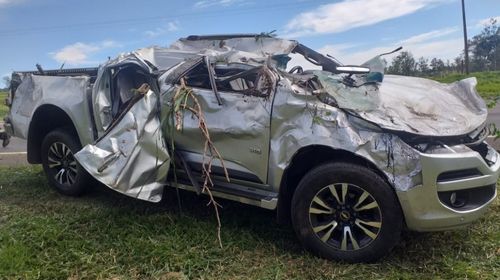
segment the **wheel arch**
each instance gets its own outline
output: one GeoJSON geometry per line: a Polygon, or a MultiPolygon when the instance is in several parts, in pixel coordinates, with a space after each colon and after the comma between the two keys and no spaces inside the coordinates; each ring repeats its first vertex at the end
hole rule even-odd
{"type": "Polygon", "coordinates": [[[71,134],[78,136],[76,140],[81,143],[79,135],[70,116],[63,109],[51,104],[45,104],[38,107],[32,116],[28,131],[27,144],[27,159],[29,163],[38,164],[42,162],[41,157],[41,147],[43,140],[47,134],[55,129],[63,127],[67,127],[71,134]]]}
{"type": "Polygon", "coordinates": [[[352,163],[367,167],[373,170],[379,175],[390,185],[388,178],[374,163],[363,157],[346,150],[338,149],[322,145],[311,145],[309,146],[303,147],[294,154],[290,163],[285,170],[281,179],[277,211],[278,222],[285,224],[290,222],[291,212],[290,214],[292,197],[301,179],[308,172],[317,166],[324,163],[340,161],[352,163]]]}

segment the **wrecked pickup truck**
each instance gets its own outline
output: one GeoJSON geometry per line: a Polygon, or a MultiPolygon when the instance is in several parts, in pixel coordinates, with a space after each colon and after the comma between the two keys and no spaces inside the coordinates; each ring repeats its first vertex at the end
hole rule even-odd
{"type": "Polygon", "coordinates": [[[384,75],[384,62],[379,56],[360,66],[346,66],[297,42],[260,34],[190,36],[179,40],[167,48],[155,47],[140,49],[108,61],[98,68],[23,72],[13,72],[10,95],[10,112],[5,121],[5,129],[10,135],[27,139],[27,155],[29,163],[42,164],[50,184],[62,194],[81,195],[92,177],[114,190],[135,198],[155,202],[161,201],[165,185],[207,194],[200,186],[207,179],[204,170],[209,169],[210,195],[275,210],[280,221],[291,221],[299,240],[309,250],[322,257],[354,262],[375,260],[387,254],[398,241],[402,230],[431,231],[459,228],[481,217],[495,198],[500,162],[497,152],[485,143],[487,108],[475,89],[476,81],[473,77],[448,85],[421,78],[384,75]],[[207,157],[215,157],[207,148],[211,144],[218,149],[216,158],[207,167],[207,157]],[[181,90],[187,90],[195,99],[179,98],[181,90]]]}

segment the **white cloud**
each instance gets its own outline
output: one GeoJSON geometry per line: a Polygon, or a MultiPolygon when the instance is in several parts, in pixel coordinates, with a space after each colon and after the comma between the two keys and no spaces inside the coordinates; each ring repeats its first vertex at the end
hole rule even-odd
{"type": "Polygon", "coordinates": [[[478,21],[477,26],[477,27],[481,27],[481,28],[485,26],[490,24],[491,20],[496,20],[497,24],[500,24],[500,16],[493,16],[495,17],[491,17],[483,19],[478,21]]]}
{"type": "Polygon", "coordinates": [[[1,7],[17,4],[21,2],[24,2],[24,0],[0,0],[0,7],[1,7]]]}
{"type": "Polygon", "coordinates": [[[18,2],[20,1],[14,0],[0,0],[0,6],[3,5],[11,4],[12,3],[18,2]]]}
{"type": "Polygon", "coordinates": [[[452,28],[448,28],[440,29],[428,32],[413,36],[409,38],[403,40],[400,44],[415,44],[424,42],[447,35],[454,33],[458,31],[458,27],[450,27],[452,28]]]}
{"type": "Polygon", "coordinates": [[[172,21],[174,22],[169,22],[164,26],[156,28],[153,30],[149,30],[145,32],[145,35],[149,37],[156,37],[167,33],[174,32],[179,30],[179,22],[177,21],[172,21]]]}
{"type": "Polygon", "coordinates": [[[305,12],[298,15],[289,21],[285,27],[285,32],[288,37],[298,37],[310,35],[342,32],[357,27],[372,25],[387,20],[411,14],[422,9],[431,7],[434,5],[451,1],[449,0],[344,0],[337,3],[322,5],[311,11],[305,12]]]}
{"type": "MultiPolygon", "coordinates": [[[[411,52],[415,58],[422,57],[431,58],[436,57],[444,60],[448,59],[452,59],[459,55],[463,49],[463,38],[459,37],[444,38],[458,30],[458,28],[446,28],[420,34],[392,43],[387,43],[367,49],[361,50],[355,50],[337,45],[327,45],[319,49],[318,51],[325,54],[331,54],[345,64],[360,64],[379,54],[393,50],[399,46],[403,46],[405,51],[411,52]]],[[[398,52],[385,57],[389,60],[398,55],[398,52]]]]}
{"type": "Polygon", "coordinates": [[[90,60],[93,55],[105,49],[121,47],[120,45],[114,41],[108,40],[97,43],[86,43],[78,42],[64,47],[57,51],[49,54],[58,62],[61,63],[65,63],[69,65],[96,64],[98,62],[90,60]]]}
{"type": "Polygon", "coordinates": [[[236,4],[243,4],[244,0],[199,0],[201,1],[197,1],[194,5],[195,8],[205,8],[215,6],[221,6],[225,7],[230,6],[236,4]]]}

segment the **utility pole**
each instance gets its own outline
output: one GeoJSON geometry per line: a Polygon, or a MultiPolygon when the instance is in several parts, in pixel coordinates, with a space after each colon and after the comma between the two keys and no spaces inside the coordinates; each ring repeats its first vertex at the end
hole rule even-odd
{"type": "Polygon", "coordinates": [[[465,72],[468,76],[469,72],[469,55],[468,46],[467,31],[466,16],[465,11],[465,7],[464,0],[461,1],[462,5],[462,12],[463,24],[464,40],[464,44],[465,72]]]}

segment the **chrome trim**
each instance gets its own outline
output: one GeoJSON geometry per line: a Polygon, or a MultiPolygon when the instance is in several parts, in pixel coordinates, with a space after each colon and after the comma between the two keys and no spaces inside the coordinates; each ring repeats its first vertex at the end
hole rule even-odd
{"type": "MultiPolygon", "coordinates": [[[[246,204],[260,207],[269,210],[273,210],[277,208],[278,198],[274,197],[272,198],[259,200],[255,200],[239,196],[229,194],[217,191],[212,190],[212,194],[213,196],[235,201],[246,204]]],[[[193,186],[180,183],[176,183],[172,182],[170,186],[171,187],[175,188],[176,186],[181,189],[194,192],[196,191],[193,186]]]]}

